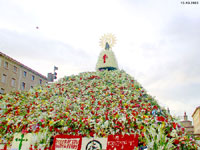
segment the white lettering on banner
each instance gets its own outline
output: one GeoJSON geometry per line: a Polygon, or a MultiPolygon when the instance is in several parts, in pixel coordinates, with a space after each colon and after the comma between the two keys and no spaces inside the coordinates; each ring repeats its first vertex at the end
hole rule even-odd
{"type": "Polygon", "coordinates": [[[107,150],[114,150],[112,149],[121,150],[128,150],[133,149],[138,146],[138,135],[109,135],[108,137],[108,141],[107,150]]]}
{"type": "Polygon", "coordinates": [[[130,141],[108,141],[108,145],[117,145],[115,146],[121,145],[125,145],[129,143],[129,145],[133,145],[134,142],[130,141]]]}
{"type": "Polygon", "coordinates": [[[54,138],[52,149],[53,150],[81,150],[82,137],[81,136],[67,135],[56,135],[54,138]]]}
{"type": "Polygon", "coordinates": [[[70,139],[58,138],[56,139],[55,148],[57,150],[77,150],[79,145],[79,141],[80,139],[79,138],[75,139],[70,139]]]}

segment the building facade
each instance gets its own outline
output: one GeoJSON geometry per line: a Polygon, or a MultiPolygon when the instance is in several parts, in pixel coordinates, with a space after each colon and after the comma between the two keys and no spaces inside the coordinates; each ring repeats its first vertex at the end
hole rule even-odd
{"type": "Polygon", "coordinates": [[[185,120],[181,121],[182,126],[184,127],[187,134],[193,134],[194,132],[194,126],[192,125],[192,121],[188,120],[188,117],[185,111],[184,115],[184,119],[185,120]]]}
{"type": "Polygon", "coordinates": [[[46,77],[21,63],[17,61],[12,58],[1,52],[0,53],[0,93],[7,93],[11,91],[27,91],[35,86],[40,85],[46,84],[48,82],[46,77]]]}
{"type": "Polygon", "coordinates": [[[194,129],[194,134],[199,135],[200,137],[200,106],[198,106],[195,110],[192,116],[193,117],[194,129]]]}

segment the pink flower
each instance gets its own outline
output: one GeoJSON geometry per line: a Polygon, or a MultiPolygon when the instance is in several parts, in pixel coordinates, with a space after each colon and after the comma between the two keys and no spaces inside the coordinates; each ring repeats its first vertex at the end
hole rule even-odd
{"type": "Polygon", "coordinates": [[[28,131],[24,129],[22,129],[22,134],[24,134],[28,133],[28,131]]]}

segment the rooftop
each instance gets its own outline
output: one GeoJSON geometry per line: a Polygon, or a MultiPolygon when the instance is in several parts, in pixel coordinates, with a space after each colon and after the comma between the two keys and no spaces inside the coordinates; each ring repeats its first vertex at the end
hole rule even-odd
{"type": "Polygon", "coordinates": [[[46,80],[47,80],[47,77],[34,70],[27,66],[14,59],[7,55],[1,52],[0,51],[0,56],[1,56],[13,62],[26,69],[37,75],[46,80]]]}

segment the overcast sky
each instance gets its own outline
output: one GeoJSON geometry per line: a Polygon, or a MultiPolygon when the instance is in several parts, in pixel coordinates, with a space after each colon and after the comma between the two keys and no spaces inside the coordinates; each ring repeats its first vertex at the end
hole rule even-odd
{"type": "Polygon", "coordinates": [[[138,81],[147,90],[150,95],[155,96],[161,106],[168,107],[174,115],[178,116],[183,115],[185,110],[190,118],[196,107],[200,105],[200,8],[200,1],[196,0],[199,4],[181,4],[182,0],[82,0],[0,0],[0,51],[45,75],[53,70],[54,65],[58,67],[58,78],[88,71],[94,71],[99,54],[102,49],[99,45],[99,39],[106,33],[112,33],[117,37],[117,42],[113,49],[118,62],[119,68],[124,70],[138,81]]]}

